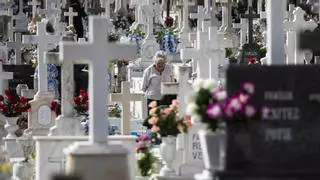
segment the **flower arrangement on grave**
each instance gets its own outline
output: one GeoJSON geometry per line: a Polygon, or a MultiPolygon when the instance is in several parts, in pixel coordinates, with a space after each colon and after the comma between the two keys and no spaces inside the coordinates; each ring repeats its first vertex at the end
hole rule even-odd
{"type": "Polygon", "coordinates": [[[150,114],[147,120],[150,125],[152,125],[152,129],[151,127],[152,132],[156,133],[162,137],[174,136],[175,138],[178,134],[182,133],[187,132],[189,127],[191,127],[191,122],[181,117],[178,113],[179,102],[177,100],[173,100],[171,105],[169,106],[162,105],[158,106],[157,105],[156,101],[151,102],[149,105],[150,108],[152,108],[149,113],[150,114]]]}
{"type": "Polygon", "coordinates": [[[85,90],[81,89],[80,90],[79,96],[74,97],[73,99],[74,109],[77,113],[77,114],[82,115],[87,115],[88,113],[89,106],[88,102],[89,98],[88,99],[88,94],[85,90]]]}
{"type": "Polygon", "coordinates": [[[145,34],[140,27],[136,27],[138,28],[132,30],[127,33],[127,37],[129,37],[129,40],[131,43],[135,43],[137,47],[137,53],[140,53],[142,41],[145,37],[145,34]]]}
{"type": "Polygon", "coordinates": [[[165,16],[164,25],[167,29],[168,28],[172,27],[174,23],[174,19],[172,17],[168,16],[166,18],[165,16]]]}
{"type": "Polygon", "coordinates": [[[144,177],[149,176],[155,172],[155,164],[158,160],[158,158],[156,158],[150,150],[152,146],[151,139],[148,135],[140,135],[137,140],[136,155],[137,163],[137,167],[140,173],[140,175],[144,177]]]}
{"type": "Polygon", "coordinates": [[[167,28],[162,31],[158,32],[156,37],[157,41],[158,42],[160,46],[160,50],[165,51],[169,53],[175,53],[177,52],[177,48],[179,43],[178,36],[178,30],[176,29],[171,28],[167,28]]]}
{"type": "Polygon", "coordinates": [[[130,25],[127,17],[119,14],[118,14],[114,17],[116,18],[112,20],[112,22],[116,30],[125,30],[129,28],[129,24],[130,25]]]}
{"type": "Polygon", "coordinates": [[[23,63],[28,64],[33,64],[31,65],[35,68],[37,65],[37,50],[36,45],[30,45],[32,46],[23,47],[21,51],[22,57],[22,59],[23,63]]]}
{"type": "Polygon", "coordinates": [[[259,61],[258,62],[254,56],[250,56],[248,59],[248,65],[259,64],[260,64],[259,61]]]}
{"type": "Polygon", "coordinates": [[[187,111],[194,120],[199,120],[203,123],[207,125],[207,128],[213,132],[217,131],[225,122],[236,123],[240,123],[246,125],[254,119],[259,119],[259,113],[266,111],[267,107],[262,107],[260,110],[256,107],[250,104],[251,97],[253,96],[255,89],[254,85],[249,82],[242,83],[240,90],[234,94],[228,96],[226,90],[217,86],[212,80],[197,80],[194,84],[195,93],[189,97],[189,102],[187,107],[187,111]]]}
{"type": "Polygon", "coordinates": [[[116,105],[109,105],[108,108],[108,113],[109,117],[113,117],[120,118],[121,116],[121,112],[122,112],[119,104],[114,104],[116,105]]]}
{"type": "Polygon", "coordinates": [[[53,101],[52,99],[51,106],[52,107],[50,107],[53,112],[55,112],[56,116],[59,116],[61,113],[61,101],[60,101],[56,99],[54,99],[53,101]]]}
{"type": "Polygon", "coordinates": [[[29,104],[27,99],[23,97],[20,97],[15,91],[8,89],[5,90],[5,95],[0,95],[0,111],[4,116],[9,117],[17,117],[21,115],[23,113],[28,111],[31,107],[31,105],[29,104]]]}
{"type": "Polygon", "coordinates": [[[109,34],[108,38],[109,42],[115,42],[119,40],[119,35],[113,32],[109,33],[109,34]]]}

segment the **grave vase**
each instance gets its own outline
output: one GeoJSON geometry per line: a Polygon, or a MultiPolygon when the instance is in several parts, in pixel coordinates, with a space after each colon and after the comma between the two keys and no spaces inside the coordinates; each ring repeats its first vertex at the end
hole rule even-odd
{"type": "Polygon", "coordinates": [[[160,146],[160,152],[161,158],[164,164],[160,171],[160,176],[176,176],[176,173],[173,167],[173,163],[175,159],[176,149],[176,137],[172,136],[168,136],[166,137],[162,137],[162,142],[160,146]]]}
{"type": "Polygon", "coordinates": [[[17,121],[19,117],[5,117],[6,119],[6,123],[4,127],[5,129],[8,133],[6,137],[7,138],[16,138],[17,136],[16,137],[15,133],[18,129],[19,128],[17,124],[17,121]]]}
{"type": "Polygon", "coordinates": [[[213,132],[206,130],[201,130],[197,133],[199,133],[199,138],[201,146],[202,153],[204,166],[204,170],[202,174],[202,176],[204,176],[208,177],[212,176],[212,172],[219,170],[222,170],[224,165],[223,161],[224,157],[225,143],[226,135],[224,131],[219,130],[215,132],[213,132]]]}

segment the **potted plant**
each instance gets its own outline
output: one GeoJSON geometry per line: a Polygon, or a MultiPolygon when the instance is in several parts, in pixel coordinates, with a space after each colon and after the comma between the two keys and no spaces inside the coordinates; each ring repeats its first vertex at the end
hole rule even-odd
{"type": "Polygon", "coordinates": [[[176,176],[175,171],[172,166],[172,164],[175,158],[176,148],[176,139],[177,135],[183,132],[187,132],[188,128],[192,124],[179,116],[178,111],[179,103],[177,100],[173,100],[171,105],[169,107],[163,105],[157,106],[157,103],[154,101],[148,105],[152,108],[149,113],[150,115],[148,121],[148,123],[152,126],[151,130],[159,136],[161,137],[162,141],[160,145],[160,152],[161,158],[164,162],[165,166],[160,170],[160,176],[176,176]]]}
{"type": "Polygon", "coordinates": [[[6,121],[5,128],[9,134],[5,137],[8,138],[14,138],[16,137],[15,132],[18,128],[17,121],[19,117],[22,113],[27,112],[31,107],[26,98],[22,97],[21,97],[14,91],[7,89],[5,91],[5,95],[0,95],[0,113],[2,113],[5,117],[6,121]]]}
{"type": "Polygon", "coordinates": [[[147,135],[142,135],[138,137],[137,142],[136,152],[137,166],[139,172],[141,177],[137,177],[135,178],[141,180],[148,179],[147,177],[154,173],[155,168],[155,164],[157,161],[158,160],[153,154],[150,150],[152,145],[151,140],[151,138],[147,135]]]}
{"type": "MultiPolygon", "coordinates": [[[[198,132],[202,150],[205,169],[204,174],[211,176],[211,172],[223,169],[222,157],[225,147],[225,142],[226,136],[223,130],[226,122],[227,124],[236,123],[244,127],[250,125],[250,122],[258,117],[260,112],[257,108],[249,103],[250,99],[254,93],[254,85],[248,82],[244,82],[240,90],[234,94],[228,96],[226,90],[220,87],[216,87],[212,80],[197,80],[194,84],[195,93],[191,97],[188,104],[187,111],[193,119],[197,120],[204,124],[207,128],[198,132]]],[[[264,111],[264,108],[260,109],[264,111]]]]}
{"type": "Polygon", "coordinates": [[[88,94],[85,90],[81,89],[80,88],[80,92],[79,96],[74,97],[73,101],[74,107],[74,109],[79,116],[83,115],[88,116],[89,103],[88,101],[89,97],[88,99],[88,94]]]}

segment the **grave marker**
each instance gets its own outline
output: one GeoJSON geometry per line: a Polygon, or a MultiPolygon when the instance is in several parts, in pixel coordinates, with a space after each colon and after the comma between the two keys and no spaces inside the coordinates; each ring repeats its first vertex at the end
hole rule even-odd
{"type": "Polygon", "coordinates": [[[14,28],[15,32],[28,32],[28,21],[27,17],[23,12],[23,0],[19,0],[19,11],[17,15],[13,16],[14,24],[15,24],[14,28]]]}
{"type": "Polygon", "coordinates": [[[252,102],[257,108],[267,104],[269,110],[262,114],[261,118],[254,120],[243,126],[229,122],[227,125],[227,155],[226,159],[225,170],[218,174],[221,180],[228,180],[237,177],[238,179],[263,177],[267,179],[316,179],[320,174],[318,170],[320,166],[320,157],[319,153],[320,141],[319,130],[318,132],[320,114],[318,110],[320,103],[320,85],[318,77],[320,76],[320,66],[299,65],[293,66],[288,66],[260,66],[256,67],[250,66],[230,66],[227,72],[227,88],[229,94],[235,93],[244,81],[253,83],[255,86],[255,93],[252,98],[252,102]]]}
{"type": "Polygon", "coordinates": [[[202,23],[206,20],[210,19],[211,18],[211,14],[206,12],[206,10],[207,9],[203,8],[203,6],[198,6],[198,12],[196,13],[191,13],[190,16],[191,19],[197,19],[197,30],[199,31],[203,31],[205,30],[200,27],[202,27],[202,23]]]}
{"type": "Polygon", "coordinates": [[[3,85],[3,81],[6,80],[13,79],[13,73],[11,72],[5,72],[3,71],[2,62],[0,62],[0,94],[3,94],[3,87],[4,89],[3,85]]]}
{"type": "Polygon", "coordinates": [[[27,2],[29,3],[27,4],[32,6],[32,16],[34,19],[37,13],[37,6],[41,5],[41,3],[38,3],[38,0],[32,0],[31,2],[27,2]]]}
{"type": "Polygon", "coordinates": [[[78,13],[77,12],[73,12],[73,8],[71,7],[69,7],[68,12],[64,12],[64,16],[68,16],[68,25],[71,26],[69,25],[74,25],[73,22],[73,18],[76,16],[78,16],[78,13]]]}
{"type": "Polygon", "coordinates": [[[22,42],[22,37],[21,33],[15,33],[15,41],[11,41],[7,42],[7,47],[11,48],[15,50],[15,59],[14,64],[16,65],[20,65],[22,64],[21,57],[22,53],[21,55],[21,49],[26,46],[22,42]]]}

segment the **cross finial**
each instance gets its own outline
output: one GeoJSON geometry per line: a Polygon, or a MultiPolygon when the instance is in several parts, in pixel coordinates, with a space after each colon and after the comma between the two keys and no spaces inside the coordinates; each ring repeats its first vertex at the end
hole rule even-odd
{"type": "Polygon", "coordinates": [[[41,4],[37,2],[39,1],[35,0],[32,0],[32,2],[27,2],[29,3],[27,4],[32,6],[32,17],[34,18],[37,12],[37,6],[41,4]]]}
{"type": "Polygon", "coordinates": [[[77,12],[73,12],[73,8],[71,7],[69,7],[69,11],[64,13],[64,16],[68,16],[69,18],[69,22],[68,20],[69,26],[72,25],[73,25],[73,18],[74,16],[78,16],[78,13],[77,12]]]}
{"type": "Polygon", "coordinates": [[[203,6],[198,6],[198,12],[196,13],[192,13],[190,14],[190,18],[195,19],[197,19],[197,28],[200,32],[201,30],[202,22],[206,20],[206,19],[210,19],[211,18],[210,14],[208,14],[207,15],[206,10],[207,9],[203,8],[203,6]]]}
{"type": "Polygon", "coordinates": [[[247,18],[248,20],[248,38],[249,44],[252,44],[253,42],[253,20],[254,18],[258,18],[261,16],[258,14],[253,14],[253,8],[251,7],[249,7],[249,14],[241,15],[241,18],[247,18]]]}

